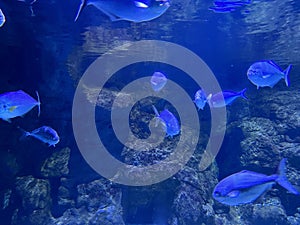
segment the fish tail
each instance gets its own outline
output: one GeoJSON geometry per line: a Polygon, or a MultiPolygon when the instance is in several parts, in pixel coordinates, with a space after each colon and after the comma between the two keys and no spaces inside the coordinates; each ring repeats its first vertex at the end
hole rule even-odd
{"type": "Polygon", "coordinates": [[[83,9],[87,4],[87,0],[81,0],[81,4],[80,5],[76,16],[74,20],[74,22],[76,22],[79,16],[83,9]]]}
{"type": "Polygon", "coordinates": [[[153,104],[152,106],[153,110],[156,116],[159,117],[159,114],[155,106],[153,104]]]}
{"type": "Polygon", "coordinates": [[[248,98],[245,94],[245,93],[247,89],[245,88],[240,92],[240,96],[245,99],[248,100],[248,98]]]}
{"type": "Polygon", "coordinates": [[[156,116],[155,127],[157,127],[159,122],[159,114],[155,106],[153,104],[152,106],[153,110],[156,116]]]}
{"type": "Polygon", "coordinates": [[[207,102],[211,108],[212,106],[213,108],[213,105],[211,101],[212,95],[212,93],[210,94],[206,97],[207,102]]]}
{"type": "Polygon", "coordinates": [[[286,70],[283,71],[284,75],[284,79],[285,79],[286,86],[289,86],[290,84],[289,73],[292,66],[293,65],[289,65],[286,70]]]}
{"type": "Polygon", "coordinates": [[[40,98],[37,90],[36,92],[38,103],[38,118],[40,115],[40,103],[41,105],[40,98]]]}
{"type": "Polygon", "coordinates": [[[278,167],[278,171],[279,175],[277,179],[276,178],[276,182],[284,188],[288,190],[290,192],[296,195],[298,195],[300,194],[296,189],[288,180],[286,176],[286,158],[283,158],[280,162],[279,166],[278,167]]]}

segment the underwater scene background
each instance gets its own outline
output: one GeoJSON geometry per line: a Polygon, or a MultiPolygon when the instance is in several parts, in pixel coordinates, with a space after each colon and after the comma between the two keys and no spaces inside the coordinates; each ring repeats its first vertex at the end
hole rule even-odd
{"type": "MultiPolygon", "coordinates": [[[[275,184],[258,199],[248,204],[229,206],[216,201],[211,194],[220,180],[243,169],[268,175],[275,174],[281,158],[287,158],[287,179],[299,190],[300,178],[300,2],[296,0],[254,0],[231,11],[220,12],[209,9],[215,4],[213,0],[171,0],[170,6],[164,14],[153,20],[139,23],[124,21],[111,21],[108,16],[92,6],[85,7],[75,23],[74,19],[80,4],[80,0],[41,0],[33,1],[1,0],[0,7],[6,18],[4,25],[0,28],[0,93],[23,90],[35,99],[37,90],[42,104],[39,118],[36,107],[22,117],[12,118],[11,123],[0,120],[0,224],[30,224],[59,224],[144,225],[153,224],[157,225],[252,224],[300,224],[300,197],[275,184]],[[227,125],[224,140],[216,158],[208,168],[201,170],[199,164],[209,137],[211,113],[208,106],[198,112],[201,129],[195,152],[179,172],[162,182],[146,186],[129,186],[116,183],[101,176],[90,167],[81,154],[74,137],[72,125],[72,109],[74,94],[79,81],[86,70],[95,59],[112,49],[127,43],[143,40],[159,40],[175,43],[189,49],[201,58],[211,69],[223,90],[242,91],[245,87],[248,100],[240,98],[226,107],[227,125]],[[253,63],[262,60],[274,60],[283,70],[291,64],[290,83],[288,88],[282,78],[273,88],[267,87],[258,88],[247,79],[247,71],[253,63]],[[23,137],[21,128],[29,132],[41,126],[49,126],[56,130],[60,138],[54,148],[32,137],[23,137]]],[[[161,63],[145,62],[127,66],[113,75],[105,85],[96,104],[95,120],[101,140],[114,157],[128,164],[141,166],[155,163],[167,157],[179,140],[181,134],[166,138],[161,146],[151,151],[135,151],[121,144],[115,136],[110,117],[113,102],[119,91],[130,82],[140,77],[150,76],[156,71],[160,71],[183,88],[192,100],[199,87],[186,74],[175,67],[161,63]]],[[[162,99],[145,98],[134,105],[130,114],[129,122],[133,133],[140,138],[147,138],[149,134],[149,122],[155,115],[151,106],[154,102],[159,111],[168,108],[179,119],[178,112],[169,102],[162,99]]],[[[87,87],[86,98],[100,94],[87,87]]],[[[125,96],[119,104],[120,108],[127,105],[125,96]]]]}

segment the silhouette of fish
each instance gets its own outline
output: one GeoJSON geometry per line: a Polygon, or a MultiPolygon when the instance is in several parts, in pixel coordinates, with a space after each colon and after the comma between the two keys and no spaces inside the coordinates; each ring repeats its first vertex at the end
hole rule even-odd
{"type": "Polygon", "coordinates": [[[170,4],[169,0],[111,0],[81,0],[81,3],[79,9],[75,18],[75,22],[77,20],[81,12],[85,6],[90,5],[94,6],[101,11],[110,18],[111,22],[112,21],[124,20],[139,23],[137,22],[149,21],[154,19],[162,15],[169,8],[170,4]]]}
{"type": "Polygon", "coordinates": [[[287,179],[286,174],[286,160],[287,159],[283,158],[280,163],[278,167],[278,174],[274,174],[269,176],[264,174],[254,172],[245,170],[239,172],[231,175],[225,178],[218,183],[214,189],[213,194],[213,198],[218,201],[224,204],[234,206],[253,202],[270,189],[271,189],[274,184],[277,183],[286,189],[293,194],[299,195],[299,193],[292,185],[287,179]]]}
{"type": "Polygon", "coordinates": [[[55,146],[60,140],[60,139],[56,131],[52,128],[48,126],[43,126],[41,127],[36,129],[30,132],[26,131],[23,129],[19,127],[18,128],[23,132],[25,137],[30,136],[31,136],[49,145],[49,147],[51,146],[55,147],[55,146]]]}
{"type": "Polygon", "coordinates": [[[22,90],[18,90],[18,91],[11,92],[7,92],[0,95],[0,118],[6,121],[10,122],[10,119],[20,116],[24,115],[32,109],[33,107],[38,106],[38,117],[40,114],[40,101],[39,97],[38,92],[36,92],[38,101],[36,100],[22,90]]]}

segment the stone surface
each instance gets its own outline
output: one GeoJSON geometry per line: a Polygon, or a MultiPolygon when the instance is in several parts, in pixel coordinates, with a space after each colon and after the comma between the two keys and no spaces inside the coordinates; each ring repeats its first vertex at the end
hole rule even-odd
{"type": "Polygon", "coordinates": [[[48,158],[47,158],[42,166],[41,171],[42,176],[47,177],[59,177],[68,175],[69,171],[68,164],[70,156],[70,152],[71,152],[70,148],[66,147],[58,151],[56,151],[48,158]]]}

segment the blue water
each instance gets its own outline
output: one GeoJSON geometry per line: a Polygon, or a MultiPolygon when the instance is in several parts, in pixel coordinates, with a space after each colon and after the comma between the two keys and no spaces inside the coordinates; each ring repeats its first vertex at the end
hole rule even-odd
{"type": "MultiPolygon", "coordinates": [[[[34,206],[26,208],[24,202],[29,201],[16,183],[19,178],[30,176],[50,183],[47,211],[53,220],[61,218],[68,209],[85,209],[76,216],[80,224],[120,224],[107,215],[107,222],[100,222],[101,213],[93,220],[86,219],[88,210],[92,215],[103,203],[107,204],[110,194],[114,199],[115,192],[122,193],[120,204],[123,213],[119,213],[125,224],[224,224],[225,218],[232,224],[260,224],[257,219],[246,213],[251,208],[235,208],[233,213],[229,214],[229,207],[215,203],[210,194],[217,181],[233,173],[246,169],[268,174],[276,173],[276,167],[282,157],[288,157],[289,178],[296,187],[300,186],[299,147],[299,116],[300,26],[300,2],[296,0],[253,0],[251,4],[241,7],[231,13],[216,13],[208,9],[213,4],[213,0],[173,0],[170,7],[164,15],[152,21],[140,23],[122,21],[112,22],[102,12],[91,6],[85,8],[75,24],[74,20],[80,1],[38,0],[30,6],[30,1],[1,0],[0,7],[6,17],[6,23],[0,29],[0,93],[22,89],[32,96],[38,91],[41,98],[41,116],[37,117],[36,107],[23,117],[13,119],[11,124],[0,120],[0,195],[0,224],[52,224],[48,222],[41,222],[46,216],[31,218],[34,206]],[[81,77],[94,60],[108,51],[125,43],[136,42],[142,40],[158,40],[172,42],[191,50],[207,64],[214,74],[223,90],[239,91],[246,87],[249,101],[240,99],[228,108],[227,121],[228,129],[215,164],[208,168],[208,174],[201,172],[197,169],[198,159],[189,160],[189,168],[200,176],[214,176],[203,183],[204,177],[193,180],[193,173],[181,172],[161,183],[143,187],[137,187],[115,184],[100,193],[88,193],[91,200],[79,201],[78,185],[88,184],[97,179],[106,182],[104,178],[92,169],[81,154],[74,137],[72,125],[72,105],[76,88],[81,77]],[[284,69],[290,64],[294,65],[290,73],[291,87],[286,87],[282,79],[273,89],[265,88],[258,90],[246,77],[247,70],[252,63],[266,59],[273,60],[284,69]],[[250,151],[247,147],[247,134],[242,128],[243,118],[250,121],[254,118],[263,118],[282,127],[276,127],[279,134],[267,136],[264,140],[264,132],[260,133],[258,150],[267,149],[264,153],[250,151]],[[45,177],[40,170],[46,159],[65,147],[70,147],[71,153],[68,162],[69,173],[63,176],[45,177]],[[51,126],[58,131],[61,140],[56,148],[50,148],[35,139],[20,140],[21,132],[17,129],[18,125],[29,131],[44,125],[51,126]],[[61,187],[66,187],[70,196],[65,197],[74,203],[65,205],[58,202],[61,187]],[[289,148],[295,149],[294,155],[283,147],[283,138],[291,138],[289,148]],[[4,207],[4,195],[11,191],[8,205],[4,207]],[[204,215],[203,205],[211,209],[204,215]],[[236,219],[237,212],[243,215],[241,220],[236,219]],[[285,104],[289,112],[284,111],[285,104]],[[180,176],[187,176],[186,181],[180,176]],[[283,116],[285,112],[291,116],[283,116]]],[[[111,115],[111,106],[117,92],[136,79],[151,75],[156,71],[163,71],[169,79],[177,83],[192,99],[199,86],[183,71],[171,65],[153,62],[143,62],[130,65],[120,70],[112,76],[105,86],[114,96],[104,97],[104,102],[96,107],[95,118],[98,133],[105,146],[114,157],[123,162],[133,165],[152,165],[168,156],[170,152],[158,156],[156,151],[152,152],[146,162],[139,162],[134,153],[124,151],[122,142],[118,140],[112,128],[111,115]]],[[[265,200],[250,205],[254,216],[258,207],[271,207],[279,198],[281,204],[277,205],[268,218],[261,218],[267,224],[297,224],[296,215],[300,206],[299,196],[295,197],[276,185],[275,190],[270,191],[265,200]],[[277,208],[285,210],[284,215],[274,213],[277,208]],[[285,219],[291,215],[296,222],[285,219]]],[[[168,101],[151,97],[143,99],[136,103],[132,109],[130,125],[136,138],[146,139],[150,134],[148,123],[154,116],[151,105],[154,104],[161,111],[166,108],[179,117],[178,112],[168,101]],[[145,114],[134,114],[140,111],[145,114]]],[[[205,110],[197,112],[201,126],[197,154],[201,154],[209,136],[211,114],[207,105],[205,110]]],[[[179,136],[172,139],[166,138],[163,143],[170,144],[179,142],[179,136]]]]}

